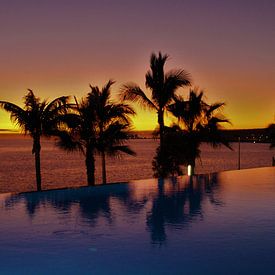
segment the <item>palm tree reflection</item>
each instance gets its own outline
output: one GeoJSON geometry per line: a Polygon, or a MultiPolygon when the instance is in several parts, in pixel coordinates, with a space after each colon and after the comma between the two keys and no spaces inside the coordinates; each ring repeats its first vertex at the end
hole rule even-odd
{"type": "Polygon", "coordinates": [[[150,232],[152,243],[160,245],[166,241],[166,227],[175,226],[178,228],[183,228],[191,224],[195,219],[199,218],[203,219],[203,201],[209,198],[209,202],[216,205],[222,205],[222,202],[216,198],[216,193],[219,188],[219,183],[217,174],[211,174],[209,175],[204,175],[194,176],[190,178],[185,177],[178,180],[174,180],[169,183],[162,180],[158,180],[158,194],[154,199],[152,205],[152,209],[147,216],[147,227],[150,232]],[[185,182],[181,180],[185,178],[185,182]]]}
{"type": "Polygon", "coordinates": [[[102,217],[109,225],[116,226],[116,216],[125,216],[124,222],[128,222],[127,217],[134,216],[137,223],[144,224],[145,230],[149,231],[152,243],[161,245],[167,240],[167,229],[172,227],[182,229],[190,225],[196,220],[203,219],[205,202],[208,202],[217,206],[221,206],[222,202],[219,198],[220,186],[217,174],[206,175],[194,176],[191,179],[187,177],[177,178],[170,180],[158,180],[157,186],[153,182],[150,188],[143,188],[139,189],[139,183],[135,184],[118,184],[106,186],[101,186],[97,188],[86,187],[75,189],[48,191],[40,193],[25,193],[17,195],[13,195],[6,200],[6,207],[13,207],[17,204],[25,204],[27,214],[32,218],[44,212],[38,210],[44,208],[62,215],[72,211],[72,209],[77,209],[76,215],[80,214],[82,223],[87,224],[92,228],[100,225],[99,220],[102,217]]]}

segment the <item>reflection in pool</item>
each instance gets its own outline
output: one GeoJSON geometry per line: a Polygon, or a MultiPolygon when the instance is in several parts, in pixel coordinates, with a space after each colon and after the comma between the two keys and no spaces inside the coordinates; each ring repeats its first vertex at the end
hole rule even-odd
{"type": "Polygon", "coordinates": [[[275,265],[273,261],[275,254],[275,168],[260,168],[192,177],[192,181],[187,177],[170,180],[148,180],[138,181],[127,184],[117,184],[92,188],[86,187],[75,189],[48,191],[39,193],[5,194],[0,196],[0,245],[1,273],[40,274],[77,274],[165,274],[170,273],[187,274],[260,273],[271,274],[275,272],[275,265]]]}

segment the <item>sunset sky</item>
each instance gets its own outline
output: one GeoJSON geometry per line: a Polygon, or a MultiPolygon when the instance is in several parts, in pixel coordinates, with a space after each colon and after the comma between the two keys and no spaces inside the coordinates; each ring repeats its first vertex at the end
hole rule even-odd
{"type": "MultiPolygon", "coordinates": [[[[222,101],[226,102],[225,113],[233,124],[232,128],[247,128],[266,127],[269,123],[274,122],[275,106],[275,0],[269,0],[159,0],[141,0],[137,1],[127,0],[51,0],[43,1],[37,0],[1,0],[0,11],[0,99],[22,104],[22,98],[28,88],[32,88],[38,97],[51,99],[63,95],[75,95],[82,98],[89,90],[89,84],[101,86],[111,78],[117,81],[113,90],[115,94],[123,83],[132,81],[144,87],[145,74],[149,67],[149,59],[152,52],[168,53],[170,57],[166,69],[183,68],[191,73],[194,85],[204,89],[209,102],[222,101]]],[[[156,114],[140,110],[134,121],[137,130],[153,129],[156,124],[156,114]]],[[[0,129],[13,128],[5,111],[0,111],[0,129]]],[[[183,95],[187,96],[187,90],[183,90],[183,95]]]]}

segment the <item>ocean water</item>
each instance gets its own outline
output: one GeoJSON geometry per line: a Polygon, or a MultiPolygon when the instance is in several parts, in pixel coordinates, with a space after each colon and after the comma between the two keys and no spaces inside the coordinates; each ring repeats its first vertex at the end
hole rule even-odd
{"type": "Polygon", "coordinates": [[[116,184],[94,187],[88,187],[16,194],[0,194],[0,274],[7,274],[161,274],[275,274],[275,167],[261,168],[222,172],[217,174],[194,176],[191,181],[187,176],[174,179],[160,180],[154,179],[134,181],[128,184],[116,184]]]}
{"type": "MultiPolygon", "coordinates": [[[[4,134],[0,136],[0,193],[9,192],[30,191],[36,189],[35,180],[34,157],[31,153],[32,147],[32,142],[30,138],[18,135],[12,135],[4,134]]],[[[42,176],[42,185],[43,189],[47,189],[86,185],[86,178],[84,158],[80,153],[68,153],[58,149],[54,144],[54,140],[42,140],[41,164],[42,176]]],[[[158,141],[153,139],[138,139],[128,141],[131,148],[136,151],[137,156],[125,156],[118,158],[107,158],[107,182],[123,182],[131,180],[145,179],[152,178],[153,173],[151,166],[152,160],[154,156],[158,141]]],[[[197,165],[196,169],[197,173],[205,173],[237,169],[238,163],[238,159],[237,144],[233,144],[234,152],[224,147],[214,149],[206,144],[203,144],[201,148],[201,159],[197,161],[197,165]]],[[[270,150],[268,144],[241,143],[241,168],[246,168],[271,166],[272,156],[275,155],[275,150],[270,150]]],[[[96,183],[101,184],[101,162],[97,156],[96,163],[96,183]]]]}

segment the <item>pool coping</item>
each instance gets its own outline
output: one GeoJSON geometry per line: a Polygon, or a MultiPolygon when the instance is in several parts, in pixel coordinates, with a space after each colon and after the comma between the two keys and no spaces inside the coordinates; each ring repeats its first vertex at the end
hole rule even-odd
{"type": "MultiPolygon", "coordinates": [[[[129,184],[147,180],[152,180],[152,179],[156,180],[159,178],[146,178],[144,179],[140,179],[127,181],[117,182],[113,182],[104,184],[88,185],[79,186],[71,187],[66,187],[47,189],[39,191],[32,190],[34,191],[10,192],[6,192],[0,193],[0,199],[2,197],[1,196],[14,195],[29,194],[33,193],[37,194],[38,193],[42,193],[54,191],[71,190],[85,188],[96,188],[101,187],[112,186],[122,184],[129,184]]],[[[270,168],[274,168],[275,170],[275,167],[271,166],[265,166],[263,167],[256,167],[239,169],[231,170],[225,170],[217,172],[205,173],[196,174],[191,177],[210,175],[223,173],[232,172],[236,172],[244,170],[261,169],[270,168]]],[[[173,177],[168,177],[164,179],[182,178],[184,177],[189,178],[192,176],[184,175],[173,177]]]]}

